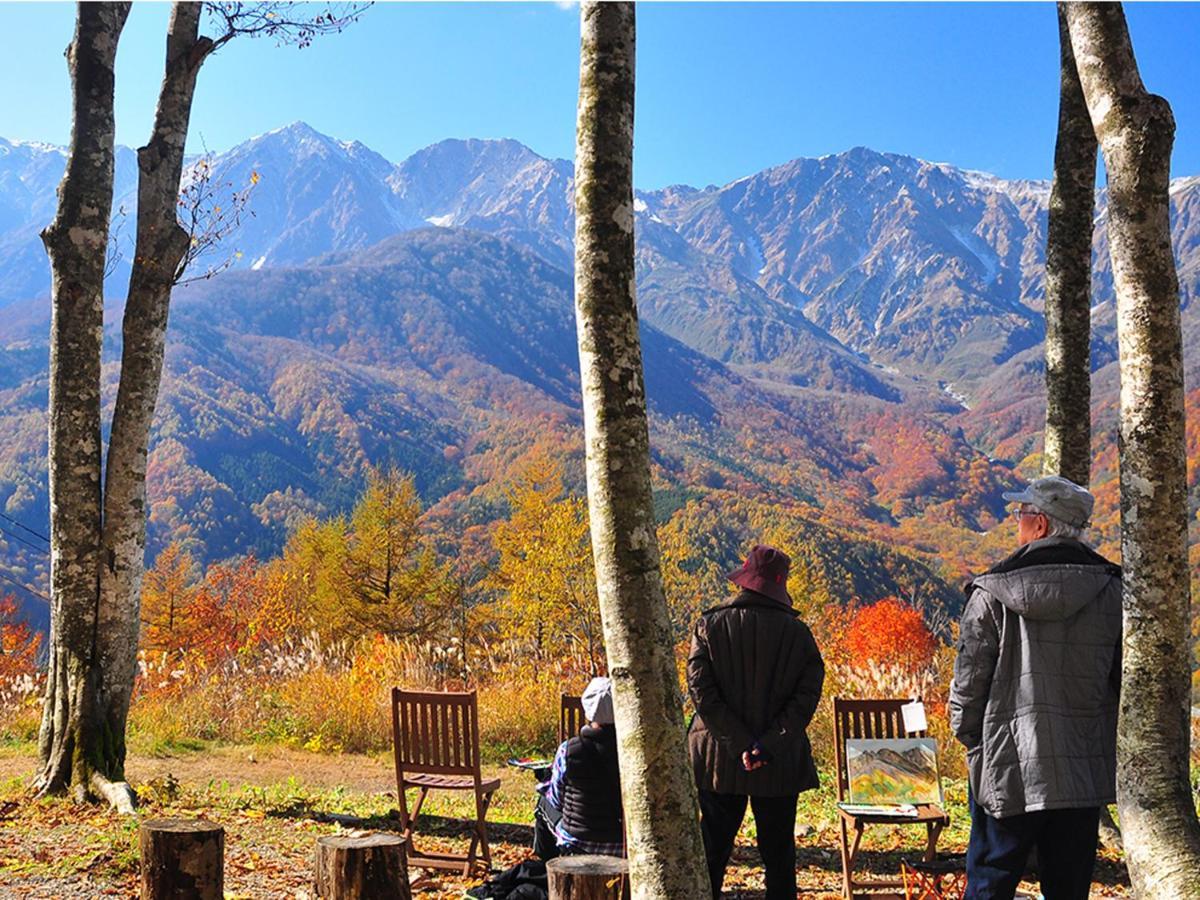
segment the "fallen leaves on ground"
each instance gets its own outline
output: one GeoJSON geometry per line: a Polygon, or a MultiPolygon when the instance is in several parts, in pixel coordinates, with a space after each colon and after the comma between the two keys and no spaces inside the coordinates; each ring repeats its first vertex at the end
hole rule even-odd
{"type": "MultiPolygon", "coordinates": [[[[225,897],[312,900],[312,857],[317,837],[349,831],[399,831],[394,791],[329,785],[330,756],[313,757],[311,769],[322,773],[315,787],[305,781],[304,757],[292,758],[294,774],[282,780],[261,782],[262,767],[247,763],[245,753],[218,753],[223,779],[190,780],[188,763],[181,760],[179,779],[169,771],[139,784],[140,817],[206,818],[225,828],[225,897]]],[[[0,896],[24,898],[136,897],[139,857],[136,821],[96,806],[77,806],[62,798],[32,799],[24,775],[0,781],[0,896]]],[[[802,796],[797,825],[799,893],[806,898],[840,897],[841,865],[832,795],[822,791],[802,796]]],[[[528,858],[531,841],[532,782],[525,773],[499,768],[484,772],[504,779],[488,819],[494,867],[499,871],[528,858]]],[[[468,843],[473,797],[433,794],[428,801],[417,834],[417,846],[426,851],[464,853],[468,843]]],[[[868,830],[862,855],[863,873],[895,877],[902,858],[915,858],[924,844],[918,828],[883,826],[868,830]]],[[[762,870],[754,844],[754,821],[748,814],[726,877],[726,898],[763,898],[762,870]]],[[[415,869],[409,872],[415,898],[458,898],[483,879],[415,869]]],[[[1129,896],[1123,867],[1106,851],[1099,866],[1092,897],[1129,896]]],[[[967,834],[960,785],[949,785],[946,798],[955,823],[940,843],[945,852],[962,852],[967,834]]],[[[348,784],[357,784],[351,770],[380,766],[377,760],[351,756],[333,759],[332,765],[345,764],[348,784]]],[[[158,769],[170,768],[170,760],[158,762],[158,769]]]]}

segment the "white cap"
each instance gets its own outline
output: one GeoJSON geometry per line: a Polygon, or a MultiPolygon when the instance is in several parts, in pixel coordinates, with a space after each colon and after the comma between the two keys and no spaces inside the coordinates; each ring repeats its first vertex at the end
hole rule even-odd
{"type": "Polygon", "coordinates": [[[1074,527],[1086,527],[1092,513],[1094,502],[1093,496],[1088,490],[1061,476],[1048,476],[1035,480],[1021,492],[1007,492],[1002,495],[1006,501],[1029,504],[1050,515],[1074,527]]]}
{"type": "Polygon", "coordinates": [[[604,677],[596,677],[591,680],[581,698],[583,709],[588,721],[603,725],[613,724],[615,722],[610,678],[604,677]]]}

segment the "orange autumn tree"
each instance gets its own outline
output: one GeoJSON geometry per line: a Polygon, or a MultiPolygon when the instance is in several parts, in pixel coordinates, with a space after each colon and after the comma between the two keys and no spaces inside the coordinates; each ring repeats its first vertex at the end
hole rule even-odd
{"type": "Polygon", "coordinates": [[[187,646],[209,665],[217,664],[240,654],[245,655],[279,642],[295,627],[295,615],[281,601],[270,576],[274,569],[260,565],[254,556],[250,555],[238,561],[211,565],[197,588],[188,611],[187,624],[187,646]]]}
{"type": "Polygon", "coordinates": [[[28,624],[20,617],[16,600],[11,595],[2,595],[0,599],[0,682],[6,682],[11,679],[31,674],[35,671],[42,635],[32,630],[28,624]]]}
{"type": "Polygon", "coordinates": [[[845,638],[845,646],[851,660],[858,664],[874,663],[880,666],[894,667],[910,672],[926,668],[932,661],[939,644],[926,624],[920,611],[894,597],[887,597],[873,604],[863,607],[854,615],[845,638]]]}
{"type": "Polygon", "coordinates": [[[935,716],[941,716],[944,711],[949,680],[949,666],[953,659],[952,651],[940,643],[931,632],[919,610],[895,597],[888,597],[875,603],[858,609],[850,616],[841,645],[844,665],[837,667],[836,677],[849,695],[864,697],[920,697],[935,716]]]}

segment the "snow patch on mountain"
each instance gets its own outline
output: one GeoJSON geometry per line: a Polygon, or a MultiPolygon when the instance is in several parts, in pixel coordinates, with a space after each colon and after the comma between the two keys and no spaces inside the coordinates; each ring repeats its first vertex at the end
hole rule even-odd
{"type": "Polygon", "coordinates": [[[68,154],[65,147],[38,141],[30,141],[18,139],[8,139],[0,138],[0,153],[7,155],[12,148],[27,148],[32,151],[40,153],[53,153],[64,157],[68,154]]]}
{"type": "Polygon", "coordinates": [[[647,215],[648,219],[653,222],[664,225],[669,225],[655,213],[650,211],[650,207],[643,198],[635,195],[633,207],[636,214],[647,215]]]}
{"type": "Polygon", "coordinates": [[[985,280],[987,284],[993,283],[999,274],[1000,263],[993,249],[977,235],[958,225],[950,225],[949,229],[957,241],[961,244],[978,260],[985,270],[985,280]]]}
{"type": "Polygon", "coordinates": [[[1044,205],[1048,201],[1051,189],[1051,181],[1044,180],[1005,179],[987,172],[975,170],[961,169],[945,163],[936,164],[952,177],[959,177],[968,187],[978,190],[1006,195],[1014,200],[1031,199],[1044,205]]]}
{"type": "Polygon", "coordinates": [[[1182,192],[1191,188],[1200,187],[1200,175],[1196,176],[1189,176],[1172,179],[1169,185],[1169,195],[1172,197],[1182,192]]]}
{"type": "Polygon", "coordinates": [[[966,410],[970,410],[971,408],[968,397],[964,394],[956,390],[954,383],[939,383],[939,386],[944,393],[966,410]]]}
{"type": "Polygon", "coordinates": [[[959,169],[948,164],[941,163],[937,165],[950,176],[959,176],[969,187],[979,190],[984,190],[1004,193],[1008,182],[990,173],[974,170],[959,169]]]}
{"type": "Polygon", "coordinates": [[[765,273],[768,267],[761,241],[755,233],[749,231],[744,237],[744,246],[748,252],[751,269],[761,278],[765,273]]]}

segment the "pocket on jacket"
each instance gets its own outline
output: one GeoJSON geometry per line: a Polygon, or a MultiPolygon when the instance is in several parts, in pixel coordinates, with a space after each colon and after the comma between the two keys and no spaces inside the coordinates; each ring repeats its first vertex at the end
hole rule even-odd
{"type": "Polygon", "coordinates": [[[984,744],[981,769],[980,802],[990,814],[995,815],[1017,811],[1024,811],[1025,796],[1018,745],[1013,731],[1014,723],[1007,721],[996,728],[984,744]]]}

